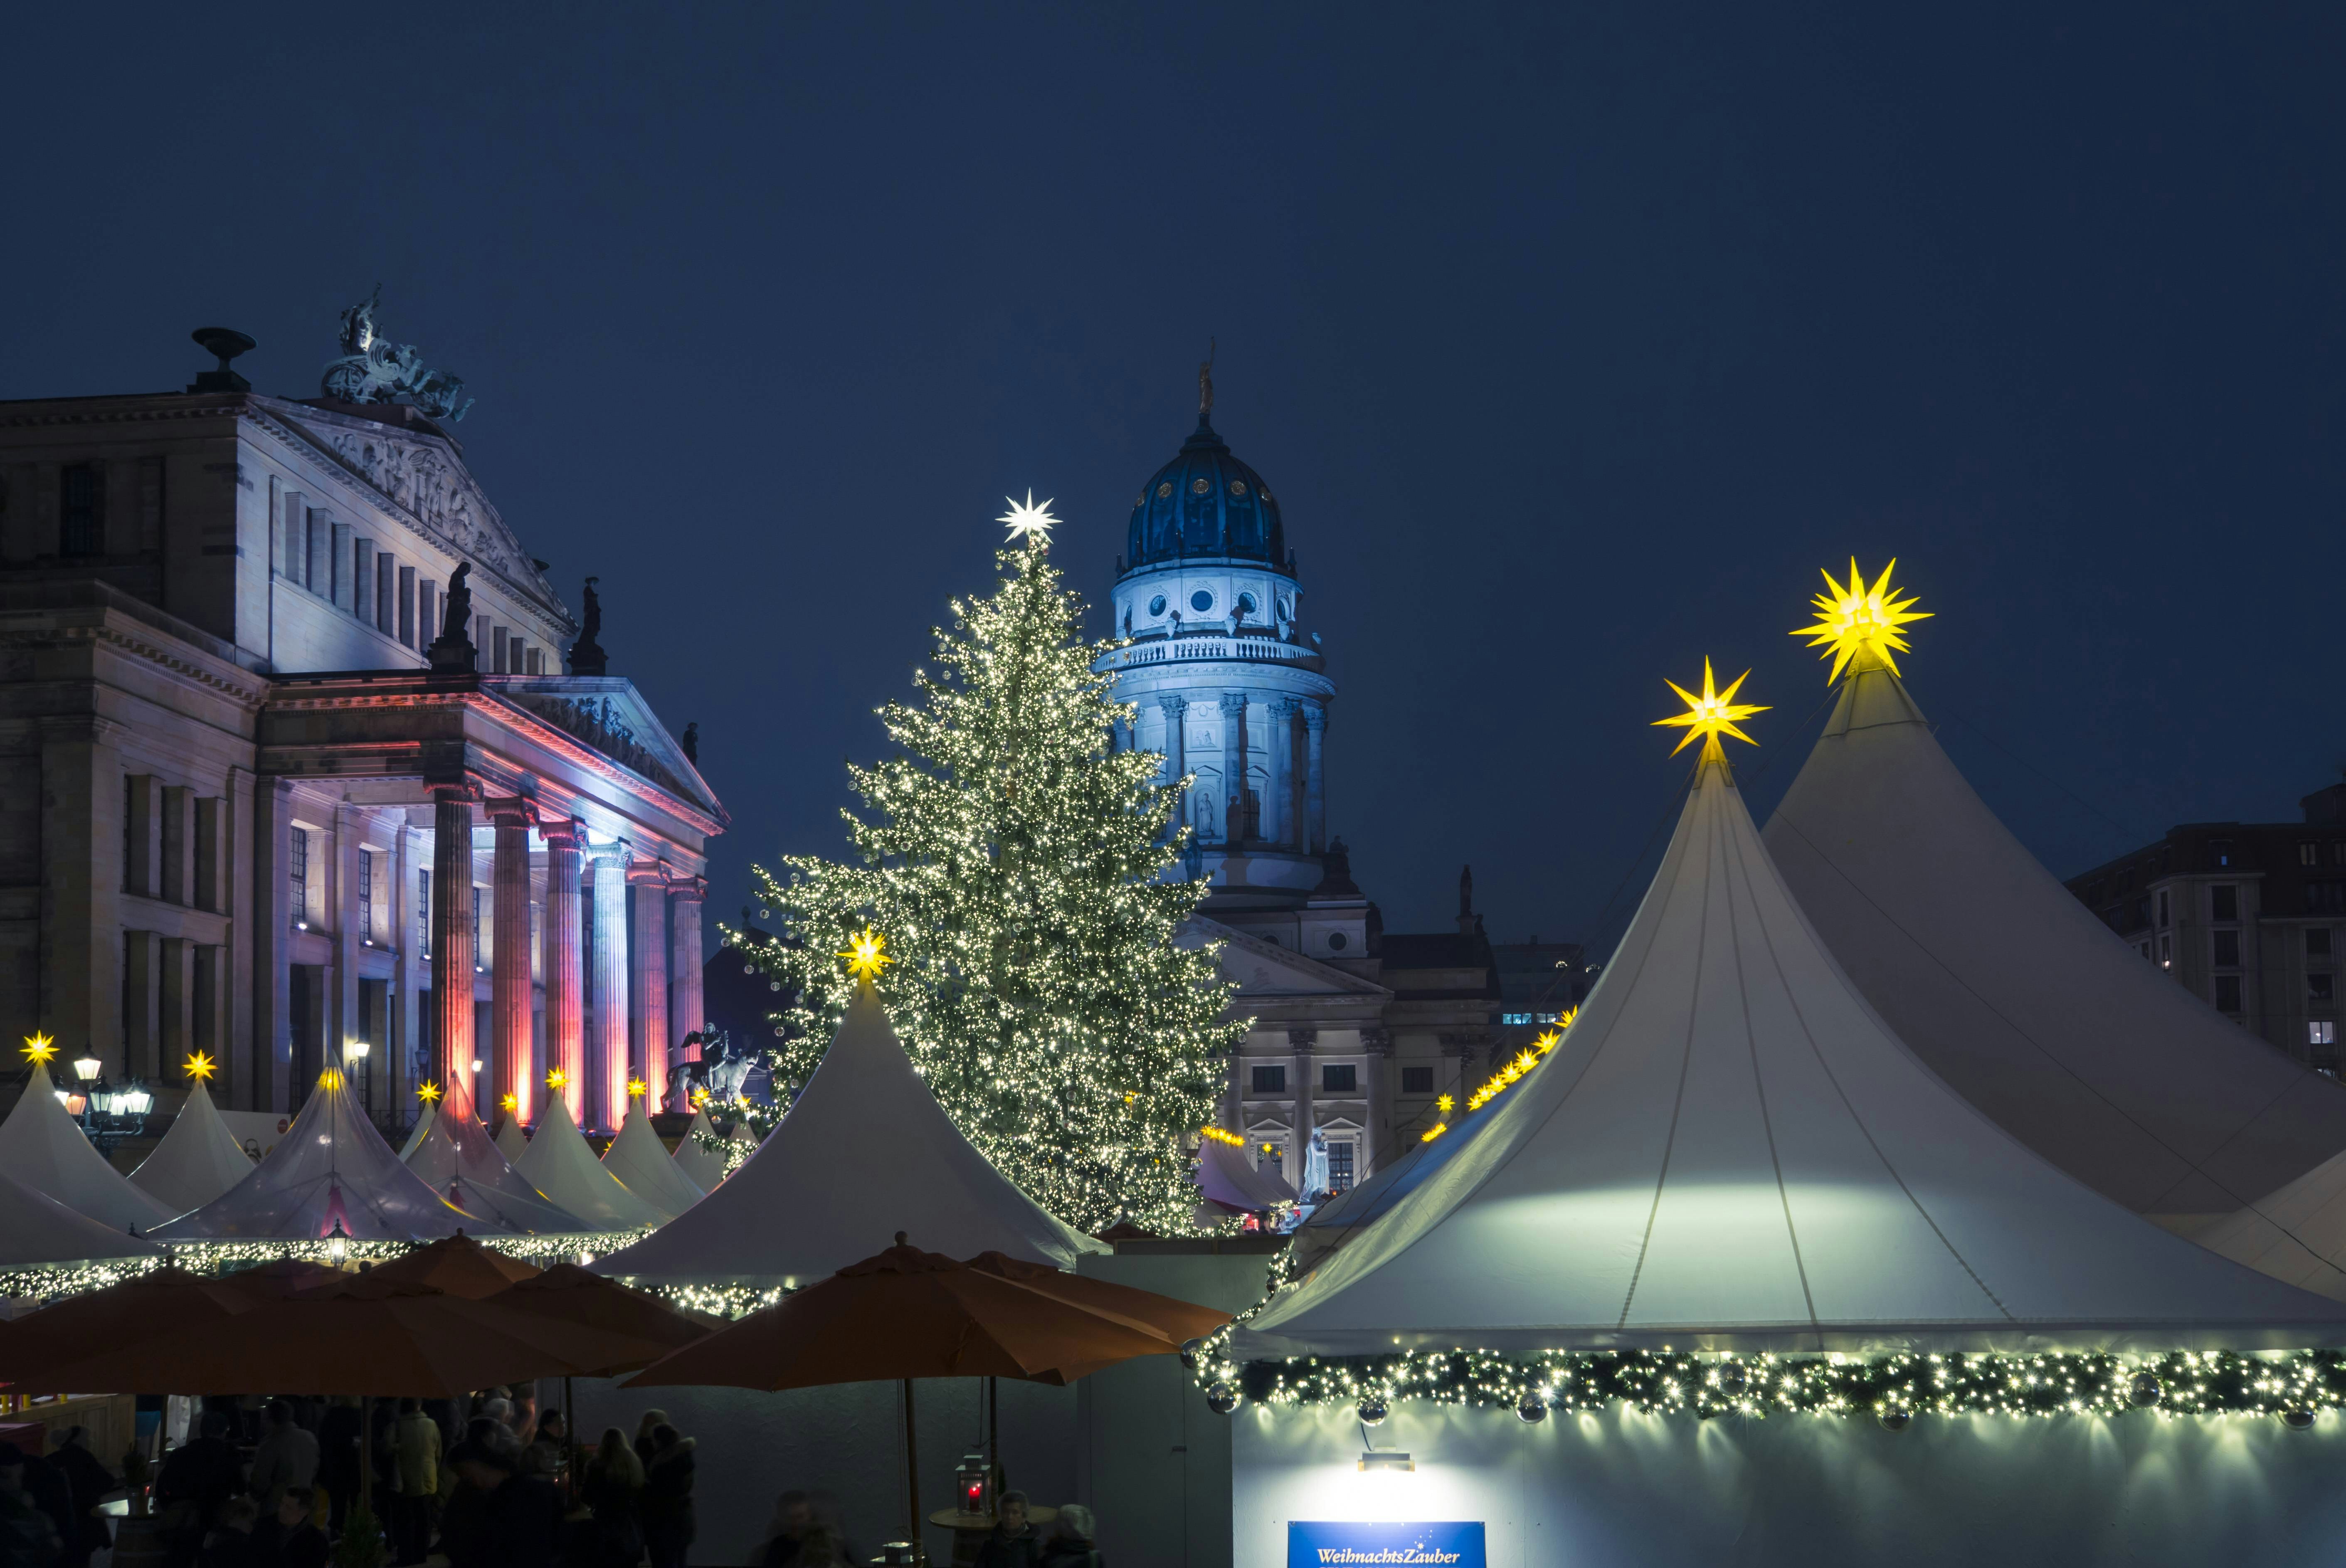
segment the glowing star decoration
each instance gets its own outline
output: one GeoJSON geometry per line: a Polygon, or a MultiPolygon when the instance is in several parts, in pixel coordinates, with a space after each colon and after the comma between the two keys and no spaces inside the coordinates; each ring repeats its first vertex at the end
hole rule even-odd
{"type": "Polygon", "coordinates": [[[443,1092],[435,1083],[426,1082],[418,1086],[416,1093],[418,1099],[427,1105],[435,1105],[441,1097],[443,1092]]]}
{"type": "Polygon", "coordinates": [[[639,1098],[648,1094],[648,1086],[646,1081],[640,1078],[631,1078],[627,1084],[627,1093],[630,1098],[639,1098]]]}
{"type": "Polygon", "coordinates": [[[1241,1136],[1226,1131],[1217,1126],[1206,1125],[1198,1129],[1203,1137],[1239,1148],[1245,1147],[1247,1140],[1241,1136]]]}
{"type": "Polygon", "coordinates": [[[1890,585],[1896,563],[1894,557],[1869,588],[1852,556],[1850,581],[1844,585],[1824,570],[1827,593],[1813,596],[1818,616],[1814,624],[1792,631],[1790,635],[1805,637],[1834,660],[1828,682],[1837,681],[1860,652],[1870,653],[1894,675],[1900,674],[1892,653],[1911,648],[1901,628],[1933,614],[1913,609],[1917,600],[1890,585]]]}
{"type": "Polygon", "coordinates": [[[566,1088],[568,1081],[568,1074],[564,1069],[556,1068],[548,1072],[546,1075],[546,1084],[549,1090],[558,1092],[566,1088]]]}
{"type": "Polygon", "coordinates": [[[30,1063],[38,1065],[46,1065],[55,1059],[56,1048],[53,1039],[45,1033],[36,1032],[26,1037],[22,1052],[30,1063]]]}
{"type": "Polygon", "coordinates": [[[846,961],[850,974],[861,980],[876,981],[884,966],[896,961],[884,954],[885,938],[867,926],[862,932],[851,940],[851,948],[835,955],[846,961]]]}
{"type": "Polygon", "coordinates": [[[498,1103],[501,1109],[508,1113],[512,1113],[517,1111],[517,1095],[512,1092],[507,1092],[500,1096],[498,1103]]]}
{"type": "Polygon", "coordinates": [[[1025,542],[1046,549],[1049,543],[1049,530],[1062,521],[1050,515],[1048,510],[1053,501],[1047,500],[1038,506],[1033,502],[1031,489],[1024,504],[1012,498],[1005,497],[1010,511],[998,520],[1008,527],[1008,543],[1025,542]]]}
{"type": "Polygon", "coordinates": [[[705,1086],[696,1085],[688,1093],[688,1100],[696,1106],[705,1106],[709,1101],[709,1092],[705,1086]]]}
{"type": "Polygon", "coordinates": [[[199,1051],[189,1054],[183,1064],[183,1071],[189,1078],[200,1082],[209,1080],[215,1073],[215,1064],[211,1056],[199,1051]]]}
{"type": "Polygon", "coordinates": [[[1664,682],[1688,706],[1689,712],[1653,722],[1656,727],[1683,727],[1689,731],[1670,755],[1675,756],[1698,738],[1703,739],[1702,760],[1725,759],[1718,737],[1726,733],[1752,745],[1757,743],[1739,728],[1737,721],[1770,708],[1765,706],[1736,703],[1733,699],[1750,672],[1744,672],[1722,693],[1716,690],[1711,663],[1706,657],[1702,693],[1699,697],[1668,681],[1664,682]]]}

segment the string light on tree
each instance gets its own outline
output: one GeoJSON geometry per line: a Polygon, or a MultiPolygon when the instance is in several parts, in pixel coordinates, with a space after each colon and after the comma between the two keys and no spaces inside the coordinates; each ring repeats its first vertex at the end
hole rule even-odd
{"type": "Polygon", "coordinates": [[[1190,1231],[1198,1197],[1190,1176],[1198,1127],[1214,1121],[1229,1055],[1246,1027],[1223,1016],[1234,987],[1219,974],[1213,948],[1184,949],[1172,937],[1205,892],[1203,884],[1165,874],[1178,866],[1188,831],[1171,821],[1178,790],[1159,784],[1160,757],[1110,746],[1108,736],[1134,712],[1113,699],[1114,676],[1093,669],[1108,646],[1082,640],[1083,606],[1049,563],[1049,503],[1012,504],[994,594],[952,605],[953,626],[935,633],[935,657],[913,671],[914,699],[882,709],[892,757],[849,772],[861,805],[848,814],[851,851],[839,860],[801,856],[758,873],[752,910],[774,911],[790,940],[728,929],[729,944],[792,993],[775,1069],[778,1105],[811,1074],[862,976],[851,972],[861,932],[887,932],[883,1002],[918,1071],[959,1129],[1001,1170],[1049,1211],[1080,1230],[1099,1231],[1123,1217],[1164,1235],[1190,1231]]]}
{"type": "Polygon", "coordinates": [[[1846,667],[1862,653],[1871,656],[1894,675],[1899,673],[1892,653],[1910,649],[1901,628],[1933,614],[1913,609],[1918,599],[1891,587],[1891,577],[1896,565],[1894,557],[1869,588],[1852,556],[1848,584],[1839,583],[1828,569],[1822,572],[1828,591],[1812,598],[1818,615],[1812,625],[1793,630],[1790,635],[1805,638],[1834,661],[1828,683],[1839,680],[1846,667]]]}

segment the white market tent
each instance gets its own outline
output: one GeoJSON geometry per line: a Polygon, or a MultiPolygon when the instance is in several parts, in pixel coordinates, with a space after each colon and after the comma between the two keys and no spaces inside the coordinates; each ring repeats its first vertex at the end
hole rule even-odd
{"type": "Polygon", "coordinates": [[[221,1120],[203,1082],[198,1080],[163,1138],[128,1179],[178,1214],[195,1209],[219,1197],[252,1173],[256,1166],[221,1120]]]}
{"type": "Polygon", "coordinates": [[[503,1119],[494,1141],[497,1149],[509,1164],[519,1169],[523,1157],[530,1145],[530,1139],[523,1132],[516,1117],[507,1114],[503,1119]]]}
{"type": "Polygon", "coordinates": [[[645,1239],[594,1262],[597,1273],[644,1281],[729,1280],[789,1286],[808,1283],[885,1248],[901,1230],[913,1245],[963,1257],[991,1249],[1025,1259],[1070,1268],[1079,1253],[1108,1250],[1055,1219],[993,1167],[953,1125],[912,1065],[869,982],[861,983],[836,1037],[792,1107],[746,1163],[701,1202],[645,1239]]]}
{"type": "Polygon", "coordinates": [[[564,1095],[549,1095],[544,1112],[515,1167],[519,1174],[558,1207],[599,1229],[620,1229],[659,1225],[670,1216],[633,1193],[595,1156],[570,1114],[564,1095]]]}
{"type": "Polygon", "coordinates": [[[170,1219],[178,1210],[133,1184],[98,1153],[59,1100],[46,1064],[34,1063],[20,1099],[0,1127],[0,1172],[116,1230],[145,1232],[170,1219]]]}
{"type": "Polygon", "coordinates": [[[673,1162],[693,1185],[704,1193],[714,1191],[727,1176],[724,1162],[699,1141],[699,1135],[718,1136],[704,1105],[696,1108],[694,1116],[672,1155],[673,1162]]]}
{"type": "Polygon", "coordinates": [[[518,1234],[552,1234],[586,1231],[595,1228],[556,1205],[514,1168],[474,1114],[460,1088],[450,1087],[435,1108],[429,1128],[403,1162],[432,1189],[469,1218],[473,1225],[518,1234]]]}
{"type": "Polygon", "coordinates": [[[0,1174],[0,1268],[15,1268],[153,1255],[160,1248],[124,1230],[118,1230],[91,1218],[4,1174],[0,1174]]]}
{"type": "Polygon", "coordinates": [[[413,1155],[429,1134],[436,1115],[436,1105],[426,1104],[399,1153],[399,1156],[403,1163],[413,1155]]]}
{"type": "Polygon", "coordinates": [[[632,1099],[626,1119],[603,1156],[602,1166],[636,1196],[661,1212],[665,1218],[673,1218],[701,1200],[704,1194],[671,1156],[653,1126],[643,1099],[632,1099]]]}
{"type": "Polygon", "coordinates": [[[306,1238],[328,1235],[338,1219],[352,1238],[428,1240],[451,1235],[469,1222],[400,1162],[349,1090],[342,1072],[328,1067],[289,1129],[240,1182],[215,1200],[158,1229],[158,1237],[168,1240],[306,1238]]]}
{"type": "Polygon", "coordinates": [[[1195,1179],[1202,1196],[1209,1201],[1241,1214],[1271,1209],[1298,1201],[1294,1189],[1274,1172],[1261,1169],[1247,1157],[1247,1149],[1211,1137],[1201,1140],[1195,1179]]]}
{"type": "Polygon", "coordinates": [[[2346,1154],[2339,1155],[2274,1193],[2218,1222],[2193,1238],[2211,1250],[2279,1278],[2335,1299],[2346,1300],[2346,1154]]]}
{"type": "Polygon", "coordinates": [[[2346,1342],[2346,1308],[2224,1260],[2125,1211],[2043,1161],[1962,1099],[1908,1051],[1846,978],[1783,885],[1721,759],[1706,759],[1639,914],[1572,1029],[1547,1060],[1496,1102],[1488,1125],[1371,1227],[1275,1300],[1236,1339],[1239,1356],[1375,1353],[1399,1345],[1517,1351],[1672,1346],[1737,1351],[2318,1347],[2346,1342]]]}
{"type": "Polygon", "coordinates": [[[1845,971],[1898,1034],[1960,1094],[2044,1157],[2128,1208],[2188,1226],[2240,1208],[2346,1148],[2346,1089],[2221,1017],[2124,943],[2032,857],[1961,777],[1896,676],[1863,656],[1843,683],[1831,720],[1762,835],[1787,884],[1845,971]]]}

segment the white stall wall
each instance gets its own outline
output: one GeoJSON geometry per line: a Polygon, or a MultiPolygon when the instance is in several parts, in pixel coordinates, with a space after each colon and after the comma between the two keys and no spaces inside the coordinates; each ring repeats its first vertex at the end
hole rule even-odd
{"type": "Polygon", "coordinates": [[[1746,1422],[1639,1416],[1621,1409],[1525,1426],[1506,1410],[1404,1405],[1372,1433],[1376,1446],[1412,1451],[1415,1473],[1358,1471],[1363,1431],[1349,1410],[1274,1410],[1249,1404],[1233,1415],[1234,1561],[1238,1568],[1280,1568],[1290,1520],[1484,1521],[1492,1568],[1726,1568],[1729,1565],[1837,1565],[2164,1564],[2331,1563],[2346,1553],[2346,1420],[2324,1413],[2312,1430],[2292,1432],[2273,1417],[2164,1420],[2141,1411],[2115,1419],[1917,1418],[1904,1433],[1889,1433],[1869,1420],[1780,1416],[1746,1422]]]}
{"type": "MultiPolygon", "coordinates": [[[[881,1542],[902,1539],[903,1512],[900,1385],[868,1383],[777,1393],[709,1388],[622,1389],[614,1381],[578,1380],[573,1390],[580,1441],[592,1443],[611,1425],[632,1437],[646,1409],[663,1409],[681,1433],[695,1440],[698,1537],[688,1560],[698,1568],[753,1568],[778,1495],[786,1490],[827,1491],[838,1496],[859,1561],[873,1557],[881,1542]]],[[[1002,1456],[1010,1484],[1049,1504],[1075,1500],[1075,1390],[1006,1381],[1000,1384],[1002,1456]]],[[[941,1380],[915,1383],[923,1514],[952,1506],[954,1466],[980,1434],[979,1380],[941,1380]]],[[[933,1562],[950,1560],[952,1533],[932,1527],[924,1537],[933,1562]]],[[[547,1397],[556,1397],[558,1381],[546,1381],[547,1397]]]]}

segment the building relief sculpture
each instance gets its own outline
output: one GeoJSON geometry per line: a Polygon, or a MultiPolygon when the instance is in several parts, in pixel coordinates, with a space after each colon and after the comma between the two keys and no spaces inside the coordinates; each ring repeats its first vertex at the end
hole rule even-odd
{"type": "Polygon", "coordinates": [[[396,344],[376,333],[373,316],[380,300],[380,283],[370,299],[342,312],[341,356],[327,364],[321,387],[325,397],[353,403],[390,403],[406,401],[434,419],[460,422],[474,400],[462,397],[464,381],[449,372],[424,368],[419,349],[411,344],[396,344]]]}
{"type": "Polygon", "coordinates": [[[687,799],[699,799],[699,792],[687,788],[661,764],[657,755],[638,742],[632,728],[624,722],[620,710],[609,697],[566,698],[526,690],[505,690],[504,697],[621,765],[687,799]]]}

